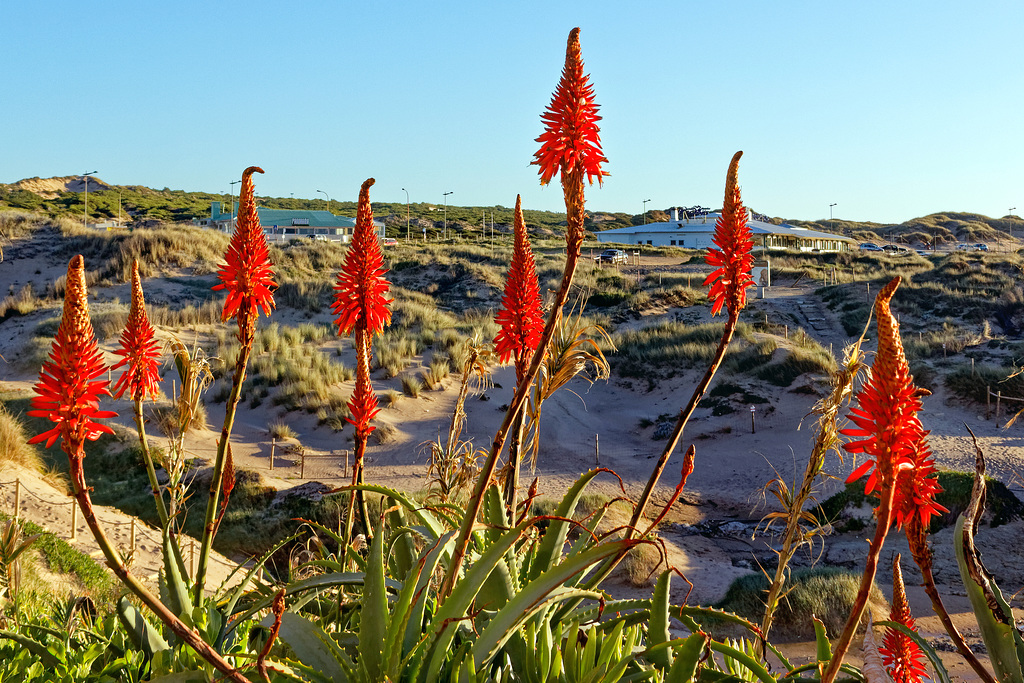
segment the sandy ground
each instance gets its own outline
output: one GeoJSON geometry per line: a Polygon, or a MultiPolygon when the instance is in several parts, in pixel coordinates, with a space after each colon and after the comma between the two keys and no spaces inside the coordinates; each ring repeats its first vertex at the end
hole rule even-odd
{"type": "MultiPolygon", "coordinates": [[[[713,416],[708,409],[697,410],[665,472],[659,494],[662,498],[676,485],[684,447],[694,442],[698,459],[676,520],[758,520],[765,510],[760,488],[777,473],[789,481],[801,475],[814,433],[813,421],[804,421],[817,397],[789,390],[809,383],[799,380],[789,389],[771,389],[769,403],[756,405],[753,420],[746,405],[727,415],[713,416]]],[[[653,427],[641,427],[641,421],[676,414],[689,397],[698,376],[692,371],[658,383],[649,391],[646,382],[616,379],[591,385],[579,379],[544,405],[541,449],[536,473],[542,495],[559,497],[581,473],[596,465],[613,469],[621,478],[628,496],[637,497],[665,443],[652,439],[653,427]]],[[[306,460],[304,477],[333,485],[344,485],[349,434],[318,428],[312,415],[281,415],[267,401],[257,410],[241,409],[231,438],[236,467],[258,470],[269,484],[283,490],[300,484],[300,461],[278,446],[271,472],[269,423],[281,419],[294,428],[308,455],[328,455],[306,460]]],[[[458,388],[453,377],[443,391],[425,391],[416,399],[406,397],[380,414],[379,421],[396,429],[388,443],[369,447],[366,480],[412,492],[428,487],[426,443],[445,433],[458,388]]],[[[931,444],[940,467],[973,471],[974,449],[966,426],[974,430],[989,461],[989,473],[1020,491],[1018,450],[1024,440],[1024,424],[1005,430],[973,409],[964,409],[940,392],[924,400],[923,423],[932,431],[931,444]]],[[[708,603],[721,599],[731,581],[754,570],[746,559],[757,552],[756,543],[668,533],[672,562],[695,583],[690,602],[708,603]]],[[[750,306],[777,324],[801,325],[814,337],[837,352],[848,340],[837,318],[813,295],[814,284],[797,287],[774,286],[750,306]]],[[[510,367],[495,371],[493,388],[468,400],[466,437],[482,448],[491,441],[513,392],[514,376],[510,367]]],[[[47,282],[63,272],[64,265],[48,259],[39,248],[16,244],[0,267],[0,291],[17,289],[27,281],[47,282]]],[[[0,347],[12,364],[0,368],[3,389],[28,391],[35,375],[16,368],[18,350],[25,347],[42,316],[35,314],[0,324],[0,347]]],[[[209,424],[214,428],[189,436],[189,451],[200,458],[213,458],[224,406],[209,404],[209,424]]],[[[1013,541],[1014,553],[992,568],[1009,594],[1024,586],[1019,540],[1013,541]]],[[[44,503],[31,503],[23,496],[25,516],[67,529],[67,509],[44,503]]],[[[848,539],[829,561],[854,567],[862,560],[864,539],[848,539]]],[[[147,540],[139,543],[135,560],[142,573],[155,572],[157,545],[147,540]]],[[[947,571],[951,604],[965,623],[971,620],[954,575],[947,571]]],[[[616,478],[602,475],[592,489],[612,496],[621,494],[616,478]]],[[[853,469],[854,461],[832,458],[826,470],[841,479],[853,469]]],[[[94,299],[128,299],[126,286],[93,292],[94,299]]],[[[170,296],[159,281],[145,283],[149,300],[170,296]]],[[[311,318],[277,312],[274,319],[288,324],[308,319],[329,321],[323,314],[311,318]]],[[[936,637],[940,630],[934,618],[924,617],[919,623],[936,637]]],[[[129,426],[130,407],[123,401],[112,408],[122,413],[121,422],[129,426]]],[[[374,379],[378,392],[399,386],[397,380],[374,379]]],[[[931,610],[914,590],[915,613],[926,614],[931,610]]],[[[651,259],[646,269],[677,268],[670,262],[651,259]]],[[[678,316],[686,312],[666,309],[649,318],[678,316]]],[[[32,493],[45,496],[43,483],[32,481],[32,493]]],[[[686,593],[679,581],[674,599],[682,600],[686,593]]],[[[840,484],[834,482],[823,487],[823,497],[840,484]]],[[[116,527],[121,544],[127,527],[116,527]]],[[[109,510],[111,522],[124,518],[109,510]]],[[[979,542],[984,545],[988,531],[983,529],[979,542]]],[[[163,382],[169,395],[169,371],[163,382]]],[[[897,533],[891,546],[901,545],[897,533]]]]}

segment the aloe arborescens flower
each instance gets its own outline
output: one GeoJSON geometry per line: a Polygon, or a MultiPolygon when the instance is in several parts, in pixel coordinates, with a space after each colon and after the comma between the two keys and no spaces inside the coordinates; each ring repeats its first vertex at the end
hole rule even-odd
{"type": "MultiPolygon", "coordinates": [[[[354,333],[354,346],[357,354],[356,385],[348,405],[351,415],[348,421],[353,424],[355,433],[354,448],[353,485],[363,483],[363,465],[367,438],[374,428],[369,423],[379,412],[378,400],[370,382],[370,362],[372,337],[381,331],[391,321],[390,300],[386,297],[390,284],[383,276],[385,272],[380,244],[373,222],[373,215],[368,189],[376,182],[371,177],[362,184],[359,195],[356,224],[352,240],[335,286],[336,297],[331,309],[336,315],[339,335],[354,333]]],[[[354,500],[358,497],[362,519],[368,536],[370,532],[362,491],[357,491],[350,499],[347,521],[349,538],[351,534],[354,500]]]]}
{"type": "Polygon", "coordinates": [[[941,490],[934,476],[934,466],[925,440],[927,435],[917,415],[921,408],[921,396],[928,393],[914,385],[899,335],[899,326],[889,304],[902,279],[897,276],[878,293],[874,307],[878,332],[877,350],[870,378],[856,396],[857,407],[851,409],[850,419],[855,425],[840,432],[856,439],[843,446],[850,453],[863,453],[870,458],[853,472],[848,482],[867,475],[866,494],[878,496],[880,502],[875,511],[877,526],[870,544],[858,594],[845,628],[834,648],[834,656],[822,678],[822,683],[830,683],[835,679],[864,611],[886,535],[893,521],[901,526],[909,522],[927,524],[930,517],[944,509],[934,499],[941,490]]]}
{"type": "Polygon", "coordinates": [[[521,206],[521,197],[517,195],[514,216],[514,248],[507,276],[501,307],[494,318],[500,329],[495,338],[495,351],[502,363],[514,360],[517,380],[522,381],[530,359],[540,341],[544,325],[543,312],[534,257],[527,236],[521,206]]]}
{"type": "Polygon", "coordinates": [[[113,352],[123,358],[112,366],[112,370],[126,366],[114,387],[114,396],[119,399],[127,390],[131,399],[138,400],[147,397],[156,398],[159,393],[158,358],[160,354],[159,345],[155,338],[155,332],[147,316],[137,260],[132,266],[132,298],[128,321],[120,339],[121,348],[113,352]]]}
{"type": "Polygon", "coordinates": [[[48,448],[58,439],[62,439],[62,447],[69,456],[73,483],[77,486],[82,472],[83,447],[86,440],[95,440],[103,433],[113,434],[112,428],[96,420],[117,416],[115,412],[99,410],[99,396],[110,394],[108,381],[95,379],[106,373],[106,367],[96,341],[89,315],[83,256],[78,255],[71,259],[68,267],[63,312],[49,358],[43,365],[28,415],[47,418],[55,424],[52,428],[30,439],[30,443],[44,443],[48,448]]]}
{"type": "Polygon", "coordinates": [[[742,202],[738,182],[738,163],[743,152],[737,152],[732,159],[728,172],[722,212],[716,223],[713,241],[717,248],[710,248],[705,261],[716,269],[705,279],[704,286],[711,285],[708,296],[712,301],[712,315],[716,315],[724,305],[731,316],[736,316],[746,303],[746,289],[755,284],[751,276],[753,262],[752,247],[752,235],[748,223],[747,211],[742,202]]]}
{"type": "MultiPolygon", "coordinates": [[[[908,635],[891,627],[886,629],[883,639],[883,643],[879,650],[885,665],[894,683],[921,683],[927,675],[923,651],[908,635]]],[[[916,632],[916,625],[910,611],[900,566],[900,555],[896,554],[893,565],[893,597],[889,620],[903,625],[916,632]]]]}
{"type": "Polygon", "coordinates": [[[270,260],[268,243],[259,220],[254,197],[253,173],[264,173],[261,168],[253,166],[246,169],[243,173],[237,224],[225,256],[226,264],[222,265],[218,274],[221,283],[215,286],[214,290],[225,289],[227,293],[222,316],[225,321],[237,315],[241,341],[244,345],[255,334],[255,321],[261,308],[268,317],[274,305],[273,292],[277,285],[274,281],[273,265],[270,260]]]}

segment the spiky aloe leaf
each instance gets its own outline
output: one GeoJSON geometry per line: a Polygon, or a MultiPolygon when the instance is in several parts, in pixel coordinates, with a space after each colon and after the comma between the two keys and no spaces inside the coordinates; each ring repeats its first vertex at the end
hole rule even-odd
{"type": "Polygon", "coordinates": [[[161,581],[169,599],[169,606],[174,613],[188,625],[192,625],[191,615],[192,607],[192,600],[182,572],[184,564],[177,543],[171,536],[170,525],[163,530],[163,560],[164,570],[161,576],[161,581]]]}
{"type": "Polygon", "coordinates": [[[142,650],[148,660],[152,658],[156,652],[170,650],[169,645],[160,634],[130,602],[126,597],[122,597],[116,606],[117,616],[124,627],[129,638],[137,649],[142,650]]]}
{"type": "Polygon", "coordinates": [[[709,638],[704,632],[697,632],[686,638],[675,652],[675,659],[665,678],[665,683],[689,683],[695,680],[698,666],[709,638]]]}
{"type": "Polygon", "coordinates": [[[493,657],[497,650],[523,622],[543,607],[553,602],[597,595],[592,591],[564,589],[565,585],[574,578],[602,560],[619,552],[624,552],[639,543],[633,539],[604,543],[576,556],[569,558],[540,575],[519,591],[489,622],[474,644],[473,655],[477,667],[481,668],[493,657]]]}
{"type": "Polygon", "coordinates": [[[985,482],[985,463],[983,453],[975,440],[976,456],[976,472],[970,502],[964,513],[958,518],[954,532],[954,547],[962,579],[977,619],[980,632],[989,654],[997,679],[1003,683],[1024,683],[1024,673],[1021,666],[1024,661],[1024,640],[1015,625],[1013,613],[991,574],[982,563],[981,556],[973,540],[984,509],[986,487],[985,482]]]}
{"type": "MultiPolygon", "coordinates": [[[[328,680],[345,683],[351,679],[349,673],[355,669],[353,663],[331,636],[318,626],[299,615],[291,612],[284,612],[282,616],[279,638],[289,646],[300,663],[324,674],[328,680]]],[[[268,624],[274,620],[272,615],[263,620],[268,624]]]]}
{"type": "Polygon", "coordinates": [[[551,521],[538,548],[535,558],[531,565],[530,580],[535,579],[555,565],[561,557],[562,551],[569,531],[570,523],[566,520],[573,515],[587,485],[599,474],[606,470],[594,469],[583,474],[564,496],[554,515],[564,519],[555,519],[551,521]]]}
{"type": "Polygon", "coordinates": [[[19,633],[0,629],[0,640],[5,639],[14,641],[39,658],[46,667],[52,670],[59,666],[61,663],[50,651],[45,645],[36,641],[29,637],[19,633]]]}
{"type": "MultiPolygon", "coordinates": [[[[669,628],[669,597],[671,586],[671,570],[666,570],[659,576],[651,599],[650,616],[650,622],[648,630],[648,647],[654,646],[667,641],[671,639],[669,628]]],[[[670,670],[673,664],[673,654],[669,648],[654,651],[650,656],[652,663],[664,670],[670,670]]]]}
{"type": "Polygon", "coordinates": [[[382,522],[374,535],[367,561],[361,604],[359,627],[359,663],[365,669],[370,681],[380,680],[385,666],[384,654],[386,634],[388,629],[388,605],[385,587],[384,536],[382,522]]]}

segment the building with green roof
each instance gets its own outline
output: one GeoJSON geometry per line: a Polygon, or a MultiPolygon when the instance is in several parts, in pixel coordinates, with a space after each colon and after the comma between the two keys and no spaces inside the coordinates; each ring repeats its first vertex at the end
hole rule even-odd
{"type": "MultiPolygon", "coordinates": [[[[331,241],[349,242],[356,223],[355,218],[335,215],[326,210],[297,210],[275,209],[257,206],[257,212],[260,223],[269,240],[278,241],[320,235],[331,241]]],[[[198,221],[199,225],[227,232],[233,231],[233,223],[237,218],[238,203],[234,203],[230,213],[223,212],[221,202],[212,202],[210,218],[198,221]]]]}

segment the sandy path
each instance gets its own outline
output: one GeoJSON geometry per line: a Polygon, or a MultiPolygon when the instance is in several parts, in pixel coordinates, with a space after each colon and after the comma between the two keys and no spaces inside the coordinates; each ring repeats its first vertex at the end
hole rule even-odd
{"type": "MultiPolygon", "coordinates": [[[[38,474],[20,466],[8,465],[0,470],[0,507],[5,513],[13,515],[16,491],[15,481],[20,481],[21,487],[19,510],[21,518],[36,523],[95,559],[101,564],[106,564],[103,555],[79,511],[76,526],[72,531],[73,498],[53,486],[38,474]]],[[[114,545],[129,561],[131,572],[155,590],[157,586],[158,573],[162,567],[161,532],[143,522],[108,506],[95,506],[96,515],[102,527],[114,545]],[[135,532],[135,549],[131,552],[133,521],[135,532]]],[[[211,556],[208,586],[216,588],[226,580],[237,564],[215,551],[211,556]]],[[[198,555],[199,542],[190,543],[191,539],[184,537],[182,543],[186,566],[194,567],[194,555],[198,555]]]]}

